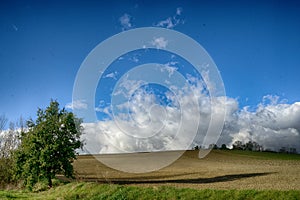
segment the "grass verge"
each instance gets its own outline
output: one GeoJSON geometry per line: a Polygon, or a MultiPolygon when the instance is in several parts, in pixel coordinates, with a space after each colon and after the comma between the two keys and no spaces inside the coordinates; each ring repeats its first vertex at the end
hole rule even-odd
{"type": "Polygon", "coordinates": [[[260,191],[254,190],[217,190],[209,189],[199,190],[187,188],[180,188],[164,186],[154,187],[123,186],[110,184],[103,184],[80,182],[73,182],[53,188],[49,190],[35,193],[23,191],[0,191],[0,199],[66,199],[88,199],[92,200],[99,199],[109,199],[113,200],[128,199],[139,199],[144,200],[151,199],[225,199],[242,199],[257,200],[261,199],[265,200],[270,199],[300,199],[300,191],[296,190],[285,191],[269,190],[264,190],[260,191]]]}

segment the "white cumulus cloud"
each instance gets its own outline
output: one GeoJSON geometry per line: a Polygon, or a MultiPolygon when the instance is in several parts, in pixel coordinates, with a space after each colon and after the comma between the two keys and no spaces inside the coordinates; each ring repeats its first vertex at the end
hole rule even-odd
{"type": "Polygon", "coordinates": [[[245,143],[249,141],[256,141],[266,149],[278,151],[282,147],[300,149],[300,106],[299,102],[291,104],[280,102],[278,102],[279,97],[270,95],[263,97],[262,103],[258,104],[256,110],[250,110],[249,107],[244,107],[240,109],[237,106],[238,102],[235,99],[235,103],[227,109],[228,114],[226,120],[221,139],[220,138],[219,143],[224,143],[230,146],[237,140],[241,141],[245,143]]]}
{"type": "Polygon", "coordinates": [[[88,106],[85,100],[77,100],[70,103],[67,103],[65,107],[69,109],[76,109],[80,110],[83,109],[87,109],[88,106]]]}
{"type": "MultiPolygon", "coordinates": [[[[195,85],[191,88],[188,84],[182,88],[177,88],[178,91],[166,92],[164,103],[160,103],[161,99],[154,93],[143,88],[139,88],[131,95],[129,100],[113,106],[114,112],[109,114],[113,119],[91,123],[84,123],[85,131],[84,138],[87,142],[87,150],[91,153],[115,153],[172,150],[182,150],[190,148],[196,134],[198,133],[203,138],[208,127],[207,120],[210,119],[210,109],[207,109],[207,105],[205,101],[210,102],[209,97],[203,92],[203,85],[199,83],[199,85],[195,85]],[[199,112],[205,118],[199,122],[200,117],[199,112]],[[198,130],[198,123],[202,127],[198,130]]],[[[127,83],[126,86],[135,85],[138,83],[127,83]]]]}
{"type": "MultiPolygon", "coordinates": [[[[240,107],[237,99],[224,96],[210,97],[204,86],[203,81],[189,75],[187,79],[186,85],[178,86],[170,84],[169,89],[173,92],[167,91],[162,94],[158,94],[142,86],[147,84],[140,80],[132,80],[125,77],[119,84],[118,89],[114,92],[113,97],[115,97],[114,105],[106,104],[100,101],[101,107],[94,109],[105,114],[110,118],[92,123],[84,123],[85,133],[83,136],[87,144],[85,148],[90,153],[114,153],[177,150],[189,149],[197,145],[206,146],[218,140],[217,145],[226,144],[229,148],[237,140],[244,142],[254,141],[262,145],[264,149],[269,149],[278,151],[281,147],[292,148],[296,148],[299,153],[300,149],[300,102],[289,104],[285,101],[280,101],[280,97],[269,95],[263,97],[261,102],[255,107],[240,107]],[[224,121],[224,126],[221,132],[220,138],[214,126],[216,124],[223,124],[224,121]],[[224,119],[224,107],[227,111],[224,119]],[[213,118],[215,124],[210,124],[213,118]]],[[[65,107],[84,109],[88,108],[85,101],[76,101],[71,104],[69,104],[65,107]]],[[[176,63],[168,63],[160,70],[165,70],[171,76],[176,70],[176,63]]],[[[211,83],[204,82],[209,86],[211,83]]]]}
{"type": "MultiPolygon", "coordinates": [[[[274,101],[268,104],[259,104],[256,109],[250,111],[248,107],[239,108],[238,100],[227,97],[218,97],[213,100],[201,92],[196,93],[198,89],[200,92],[203,86],[198,85],[197,87],[186,89],[180,94],[175,96],[171,94],[166,95],[169,100],[179,100],[173,104],[165,105],[158,104],[155,95],[142,90],[133,97],[130,101],[118,106],[119,109],[128,111],[128,113],[120,113],[112,120],[100,121],[96,123],[85,123],[84,125],[86,134],[84,135],[88,145],[88,152],[93,153],[116,153],[146,151],[175,150],[182,149],[187,149],[197,145],[202,145],[205,135],[209,141],[215,141],[207,133],[209,123],[212,115],[221,116],[219,108],[225,106],[226,110],[225,124],[218,142],[219,147],[223,143],[230,147],[237,140],[244,142],[254,141],[262,145],[264,149],[276,150],[277,152],[281,147],[292,148],[296,148],[299,153],[300,147],[300,102],[289,104],[274,101]],[[195,137],[194,136],[196,119],[200,112],[199,128],[195,137]],[[190,138],[194,138],[191,146],[187,145],[191,142],[190,138]],[[214,104],[214,109],[210,106],[214,104]],[[198,99],[197,104],[195,100],[198,99]]],[[[222,123],[223,117],[217,118],[218,123],[222,123]]]]}

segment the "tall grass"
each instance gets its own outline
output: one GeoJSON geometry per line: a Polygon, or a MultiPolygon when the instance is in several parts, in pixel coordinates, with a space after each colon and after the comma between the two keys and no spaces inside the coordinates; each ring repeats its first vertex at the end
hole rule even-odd
{"type": "Polygon", "coordinates": [[[300,191],[287,191],[265,190],[261,191],[253,190],[215,190],[209,189],[199,190],[187,188],[178,188],[165,186],[155,187],[145,187],[125,186],[106,184],[87,183],[83,182],[71,183],[56,187],[44,192],[34,193],[15,191],[0,191],[0,199],[23,199],[25,198],[32,199],[85,199],[89,200],[102,199],[120,200],[125,199],[139,199],[143,200],[152,199],[210,199],[246,199],[250,200],[285,199],[300,199],[300,191]]]}

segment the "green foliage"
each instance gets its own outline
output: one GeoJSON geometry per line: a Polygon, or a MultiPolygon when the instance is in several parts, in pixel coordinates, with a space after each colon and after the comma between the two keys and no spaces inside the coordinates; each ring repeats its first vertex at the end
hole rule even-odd
{"type": "Polygon", "coordinates": [[[249,141],[246,143],[244,145],[242,141],[235,141],[233,145],[232,144],[233,148],[231,149],[236,150],[240,150],[255,151],[262,151],[263,149],[263,147],[256,142],[254,141],[249,141]]]}
{"type": "Polygon", "coordinates": [[[74,116],[73,113],[69,112],[64,109],[60,110],[58,102],[51,100],[50,105],[44,110],[38,108],[36,121],[31,120],[27,121],[28,131],[21,134],[21,143],[18,149],[15,153],[16,174],[18,178],[24,180],[24,184],[30,189],[38,182],[45,179],[48,181],[48,186],[52,188],[52,180],[57,173],[62,173],[67,177],[73,177],[73,169],[72,162],[76,157],[76,149],[82,147],[82,142],[80,138],[82,132],[81,121],[74,116]]]}
{"type": "Polygon", "coordinates": [[[9,183],[12,183],[13,181],[13,173],[14,175],[13,166],[13,160],[10,158],[0,158],[0,186],[2,187],[9,183]]]}
{"type": "Polygon", "coordinates": [[[205,189],[201,190],[186,188],[179,188],[163,186],[143,187],[126,186],[102,184],[102,185],[94,183],[71,183],[62,186],[56,187],[46,191],[37,193],[29,193],[17,191],[0,191],[0,199],[26,198],[35,199],[88,199],[109,199],[113,200],[126,199],[142,199],[140,200],[154,199],[208,199],[212,200],[217,199],[247,199],[251,200],[280,199],[300,199],[300,191],[291,190],[289,191],[263,190],[221,190],[205,189]]]}
{"type": "Polygon", "coordinates": [[[227,146],[225,145],[227,144],[222,144],[220,149],[223,150],[228,150],[227,146]]]}
{"type": "MultiPolygon", "coordinates": [[[[39,192],[48,190],[48,180],[44,179],[45,180],[41,180],[35,184],[32,188],[32,192],[39,192]]],[[[63,182],[58,179],[52,179],[52,181],[53,187],[58,186],[64,184],[63,182]]]]}
{"type": "MultiPolygon", "coordinates": [[[[9,129],[4,132],[0,135],[0,187],[5,187],[9,184],[15,183],[13,178],[14,174],[13,166],[14,164],[12,153],[14,152],[18,145],[18,137],[19,133],[20,132],[15,129],[15,124],[11,122],[9,126],[9,129]]],[[[0,116],[0,127],[1,125],[4,118],[0,116]]]]}

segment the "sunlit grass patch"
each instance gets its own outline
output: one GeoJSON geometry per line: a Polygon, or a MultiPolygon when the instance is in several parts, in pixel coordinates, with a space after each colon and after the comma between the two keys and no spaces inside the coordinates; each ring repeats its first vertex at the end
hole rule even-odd
{"type": "Polygon", "coordinates": [[[89,183],[81,182],[79,183],[75,182],[53,188],[47,191],[36,193],[29,193],[17,191],[0,191],[0,199],[51,199],[84,199],[88,200],[101,199],[119,199],[139,199],[143,200],[166,199],[224,199],[255,199],[259,200],[272,199],[300,199],[300,191],[291,190],[287,191],[265,190],[261,191],[253,190],[220,190],[206,189],[200,190],[188,188],[178,188],[166,186],[154,187],[119,186],[121,185],[89,183]]]}

